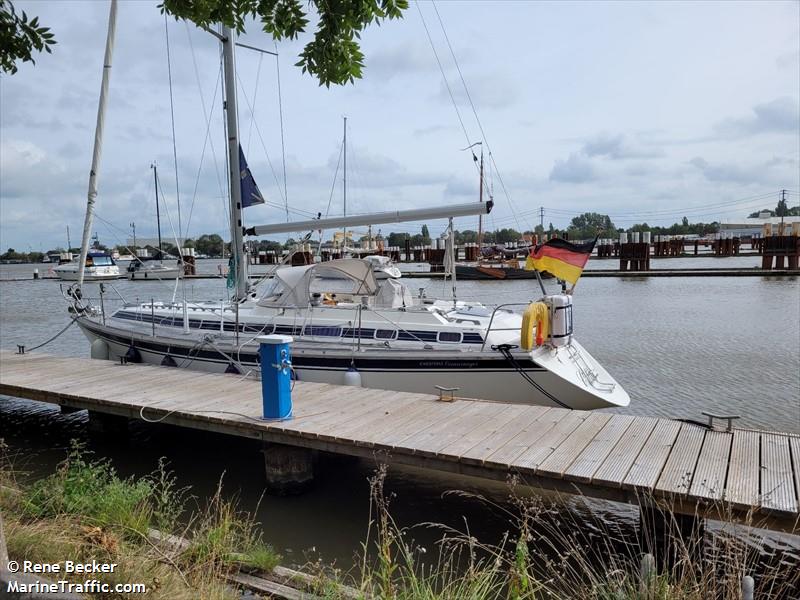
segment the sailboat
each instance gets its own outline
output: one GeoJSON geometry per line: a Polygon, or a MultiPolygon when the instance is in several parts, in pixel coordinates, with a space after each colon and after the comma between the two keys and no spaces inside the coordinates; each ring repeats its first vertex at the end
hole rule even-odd
{"type": "Polygon", "coordinates": [[[133,280],[159,280],[174,279],[182,277],[184,271],[180,259],[175,259],[175,264],[165,264],[163,259],[164,255],[162,244],[159,193],[159,182],[157,172],[157,166],[154,162],[151,166],[154,174],[158,245],[156,257],[138,257],[131,261],[127,269],[128,279],[133,280]]]}
{"type": "MultiPolygon", "coordinates": [[[[460,264],[455,266],[457,277],[462,280],[507,280],[553,278],[548,272],[537,273],[520,267],[518,257],[520,249],[516,248],[508,250],[504,247],[484,248],[483,240],[482,217],[479,215],[477,245],[479,255],[476,264],[460,264]]],[[[484,184],[484,155],[481,147],[479,170],[479,201],[483,202],[484,184]]],[[[469,149],[483,143],[477,142],[468,148],[469,149]]],[[[473,160],[478,160],[473,153],[473,160]]],[[[491,191],[488,196],[491,198],[491,191]]]]}
{"type": "Polygon", "coordinates": [[[244,237],[442,219],[448,219],[448,265],[454,265],[453,218],[490,213],[493,201],[254,226],[246,229],[241,218],[252,174],[241,168],[235,81],[234,33],[224,24],[218,37],[223,45],[223,56],[228,144],[232,253],[230,275],[233,296],[228,301],[188,302],[131,302],[107,314],[102,303],[93,307],[75,293],[72,309],[79,315],[75,320],[90,341],[92,356],[218,372],[259,373],[257,337],[264,334],[293,335],[293,373],[298,379],[400,391],[435,393],[448,390],[462,397],[582,409],[627,406],[629,395],[573,337],[571,295],[544,295],[538,302],[489,306],[457,299],[456,277],[452,277],[452,296],[447,299],[416,297],[396,278],[377,279],[370,261],[348,258],[294,267],[279,267],[272,278],[253,286],[248,282],[244,237]]]}

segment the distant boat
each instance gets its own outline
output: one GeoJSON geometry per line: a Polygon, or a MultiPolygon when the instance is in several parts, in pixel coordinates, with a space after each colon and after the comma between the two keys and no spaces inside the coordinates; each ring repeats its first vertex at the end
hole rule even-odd
{"type": "Polygon", "coordinates": [[[154,162],[151,166],[154,174],[158,239],[158,248],[156,257],[149,259],[135,258],[128,266],[127,271],[129,280],[161,280],[181,278],[185,273],[180,260],[176,260],[176,265],[170,265],[164,264],[163,259],[164,254],[162,248],[159,199],[158,191],[159,187],[157,173],[157,166],[154,162]]]}
{"type": "MultiPolygon", "coordinates": [[[[489,281],[506,280],[521,280],[536,279],[536,271],[523,269],[500,264],[494,265],[479,264],[475,266],[461,265],[456,265],[456,275],[459,280],[485,280],[489,281]]],[[[546,272],[540,272],[539,275],[542,279],[548,279],[554,277],[546,272]]]]}
{"type": "MultiPolygon", "coordinates": [[[[99,281],[117,279],[123,277],[118,266],[111,255],[105,252],[89,252],[87,256],[84,275],[84,281],[99,281]]],[[[67,281],[78,281],[79,262],[71,260],[71,254],[65,253],[68,257],[63,256],[60,264],[53,268],[53,273],[61,279],[67,281]]]]}
{"type": "Polygon", "coordinates": [[[129,280],[152,280],[175,279],[183,276],[183,268],[178,260],[174,266],[166,264],[160,260],[148,260],[144,261],[138,259],[131,262],[127,270],[129,280]]]}

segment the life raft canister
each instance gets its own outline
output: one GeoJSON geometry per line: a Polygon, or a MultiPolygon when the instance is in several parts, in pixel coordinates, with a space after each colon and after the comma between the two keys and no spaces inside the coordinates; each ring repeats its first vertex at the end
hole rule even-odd
{"type": "Polygon", "coordinates": [[[549,336],[549,327],[550,321],[548,307],[544,302],[536,302],[531,304],[524,310],[521,328],[521,339],[520,344],[522,349],[528,351],[532,350],[534,345],[541,346],[549,336]]]}
{"type": "Polygon", "coordinates": [[[571,341],[573,332],[572,300],[572,296],[563,294],[548,296],[547,300],[550,306],[552,317],[550,336],[551,336],[551,343],[555,348],[569,345],[571,341]]]}

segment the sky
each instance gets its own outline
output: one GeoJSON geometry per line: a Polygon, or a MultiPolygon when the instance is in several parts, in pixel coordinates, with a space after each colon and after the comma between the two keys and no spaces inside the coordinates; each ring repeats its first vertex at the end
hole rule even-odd
{"type": "MultiPolygon", "coordinates": [[[[245,209],[245,225],[279,222],[312,216],[343,214],[342,171],[335,176],[342,143],[343,117],[348,117],[347,209],[350,214],[478,201],[478,172],[466,145],[483,140],[487,182],[496,203],[485,227],[533,229],[544,206],[544,225],[566,226],[573,215],[585,212],[608,213],[617,226],[673,224],[685,215],[692,221],[734,220],[760,208],[775,207],[780,189],[789,189],[789,205],[798,204],[800,185],[800,4],[796,2],[560,2],[412,1],[403,19],[368,28],[361,37],[366,65],[363,78],[348,86],[327,88],[293,65],[310,35],[277,44],[252,21],[239,41],[279,53],[278,58],[237,48],[238,103],[241,143],[267,204],[245,209]]],[[[93,230],[106,245],[124,244],[135,222],[137,237],[154,237],[156,227],[152,164],[156,162],[164,196],[162,227],[168,240],[180,229],[190,237],[215,232],[228,239],[224,136],[219,83],[219,42],[208,33],[161,15],[154,0],[122,0],[120,4],[98,185],[97,216],[93,230]],[[173,104],[171,111],[168,64],[171,68],[173,104]],[[173,113],[177,167],[173,158],[173,113]]],[[[0,76],[0,247],[26,251],[65,247],[67,226],[76,247],[83,225],[109,9],[107,1],[16,1],[15,5],[51,28],[58,42],[52,55],[41,55],[11,76],[0,76]]],[[[419,224],[400,224],[380,230],[419,232],[419,224]]],[[[477,219],[460,218],[458,229],[477,229],[477,219]]],[[[447,223],[429,223],[431,234],[440,235],[447,223]]]]}

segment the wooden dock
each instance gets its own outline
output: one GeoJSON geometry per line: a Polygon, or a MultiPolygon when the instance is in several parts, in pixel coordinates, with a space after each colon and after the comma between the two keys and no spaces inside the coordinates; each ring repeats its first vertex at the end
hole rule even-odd
{"type": "Polygon", "coordinates": [[[34,354],[20,355],[6,351],[0,352],[0,394],[133,419],[159,420],[177,426],[211,431],[289,446],[331,452],[497,480],[516,474],[529,486],[631,503],[664,501],[679,513],[740,521],[752,520],[762,526],[797,533],[800,519],[800,435],[739,429],[728,432],[668,419],[459,399],[442,403],[436,396],[319,384],[297,381],[293,389],[294,418],[282,421],[261,420],[261,383],[235,375],[207,374],[187,370],[34,354]]]}

